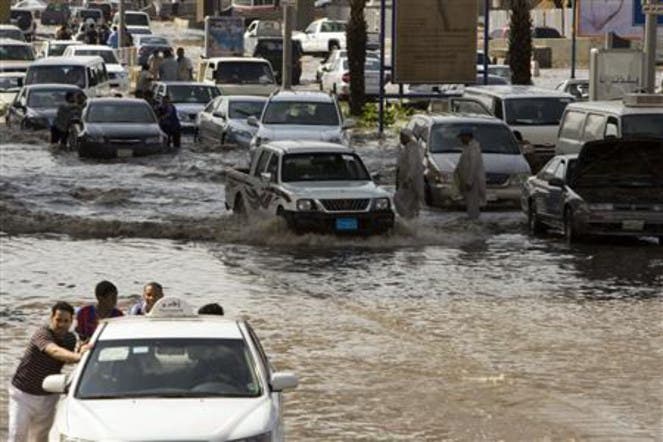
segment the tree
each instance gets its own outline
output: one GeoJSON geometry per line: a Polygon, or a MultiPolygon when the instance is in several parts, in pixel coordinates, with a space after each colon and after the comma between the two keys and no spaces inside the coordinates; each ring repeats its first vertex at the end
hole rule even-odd
{"type": "Polygon", "coordinates": [[[531,72],[532,40],[531,33],[532,23],[530,15],[530,8],[528,0],[511,0],[511,12],[509,38],[509,47],[508,54],[509,62],[512,72],[512,83],[515,84],[527,85],[531,84],[531,72]]]}
{"type": "Polygon", "coordinates": [[[350,4],[351,8],[350,18],[346,30],[347,52],[348,56],[350,77],[350,111],[351,115],[357,116],[361,115],[366,100],[365,95],[364,67],[365,64],[367,35],[366,30],[367,27],[364,15],[365,0],[351,0],[350,4]]]}

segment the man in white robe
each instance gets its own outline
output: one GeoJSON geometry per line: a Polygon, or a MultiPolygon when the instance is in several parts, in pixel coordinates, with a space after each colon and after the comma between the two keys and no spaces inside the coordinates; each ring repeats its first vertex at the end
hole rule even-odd
{"type": "Polygon", "coordinates": [[[473,131],[471,127],[467,126],[461,128],[458,136],[462,144],[463,150],[455,171],[456,177],[460,192],[464,199],[468,216],[472,220],[478,219],[480,214],[480,207],[486,206],[486,176],[482,156],[481,145],[473,138],[473,131]]]}
{"type": "Polygon", "coordinates": [[[411,130],[404,128],[401,132],[401,146],[397,166],[397,190],[394,196],[394,202],[397,213],[404,218],[413,218],[418,216],[421,204],[424,199],[424,158],[422,148],[420,147],[411,130]]]}

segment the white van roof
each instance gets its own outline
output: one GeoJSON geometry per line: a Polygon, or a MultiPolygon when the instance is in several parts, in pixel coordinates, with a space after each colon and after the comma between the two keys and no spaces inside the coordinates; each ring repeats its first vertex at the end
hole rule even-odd
{"type": "Polygon", "coordinates": [[[266,59],[262,58],[248,57],[216,57],[210,58],[204,61],[213,63],[226,62],[240,62],[261,63],[266,63],[264,62],[270,63],[266,59]]]}
{"type": "Polygon", "coordinates": [[[569,111],[574,110],[588,111],[603,114],[608,113],[617,116],[636,114],[663,114],[663,104],[646,106],[642,105],[638,106],[626,106],[622,100],[612,100],[610,101],[592,101],[571,103],[567,108],[569,111]]]}
{"type": "Polygon", "coordinates": [[[103,59],[99,56],[75,56],[73,57],[47,57],[33,62],[30,66],[52,66],[73,65],[77,65],[84,66],[93,63],[99,62],[103,63],[103,59]]]}
{"type": "Polygon", "coordinates": [[[475,93],[489,95],[501,98],[549,97],[570,98],[575,98],[571,95],[560,91],[541,88],[533,86],[519,85],[488,85],[484,86],[471,86],[465,87],[464,91],[467,93],[475,93]]]}

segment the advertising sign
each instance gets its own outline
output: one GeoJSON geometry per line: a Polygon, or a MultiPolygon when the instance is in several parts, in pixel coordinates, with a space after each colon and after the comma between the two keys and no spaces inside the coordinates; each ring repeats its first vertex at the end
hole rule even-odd
{"type": "MultiPolygon", "coordinates": [[[[643,13],[642,2],[641,0],[633,0],[633,21],[635,25],[644,25],[645,21],[645,14],[643,13]]],[[[663,1],[653,1],[653,0],[648,3],[652,5],[656,5],[659,7],[663,7],[663,1]]],[[[656,18],[659,25],[663,24],[663,15],[660,15],[656,18]]]]}
{"type": "Polygon", "coordinates": [[[240,17],[211,17],[207,16],[205,22],[204,56],[207,58],[213,57],[230,56],[243,56],[243,50],[244,20],[240,17]]]}
{"type": "Polygon", "coordinates": [[[624,49],[592,49],[590,57],[590,83],[589,100],[606,100],[621,99],[624,95],[638,91],[642,88],[644,72],[644,53],[638,50],[624,49]]]}
{"type": "Polygon", "coordinates": [[[395,28],[393,33],[394,49],[393,81],[398,83],[421,84],[472,83],[476,82],[477,44],[477,2],[473,0],[394,0],[395,28]]]}
{"type": "MultiPolygon", "coordinates": [[[[638,38],[642,38],[643,34],[644,15],[642,11],[642,0],[580,0],[578,4],[578,35],[587,37],[604,36],[606,33],[613,32],[622,37],[638,38]]],[[[659,17],[659,23],[663,23],[662,17],[659,17]]]]}

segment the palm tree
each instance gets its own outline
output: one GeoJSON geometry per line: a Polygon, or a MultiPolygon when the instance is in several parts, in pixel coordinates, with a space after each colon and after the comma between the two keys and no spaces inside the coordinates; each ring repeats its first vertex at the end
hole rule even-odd
{"type": "Polygon", "coordinates": [[[512,72],[512,80],[513,84],[522,84],[527,85],[531,84],[531,72],[532,42],[531,31],[532,23],[530,15],[530,6],[528,0],[511,0],[511,12],[509,38],[509,47],[508,54],[509,62],[512,72]]]}
{"type": "Polygon", "coordinates": [[[350,0],[351,11],[346,33],[347,49],[349,65],[350,79],[350,114],[356,116],[361,116],[365,100],[364,63],[365,65],[367,36],[366,29],[367,27],[364,15],[365,0],[350,0]]]}

